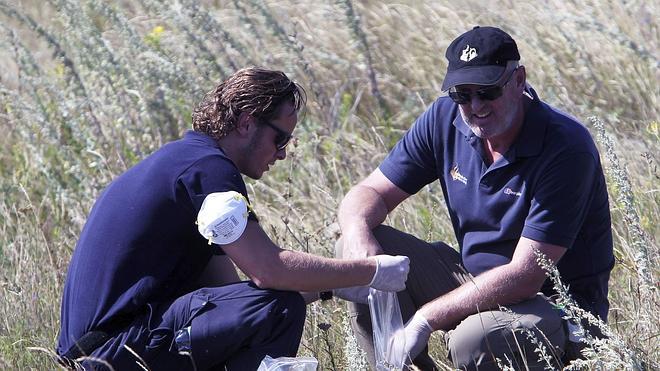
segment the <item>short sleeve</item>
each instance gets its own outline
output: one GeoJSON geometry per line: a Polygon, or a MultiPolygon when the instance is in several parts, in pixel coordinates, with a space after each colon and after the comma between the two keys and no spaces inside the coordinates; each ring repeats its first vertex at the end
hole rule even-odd
{"type": "Polygon", "coordinates": [[[423,186],[432,182],[438,178],[435,154],[441,152],[437,150],[434,135],[434,130],[438,121],[437,116],[438,103],[436,102],[416,120],[414,124],[397,143],[379,167],[382,173],[397,186],[409,194],[417,193],[423,186]]]}
{"type": "Polygon", "coordinates": [[[592,189],[597,177],[597,162],[590,153],[579,153],[558,158],[544,174],[535,188],[529,212],[522,232],[522,236],[538,241],[557,245],[568,248],[572,246],[585,220],[594,195],[592,189]]]}
{"type": "MultiPolygon", "coordinates": [[[[221,156],[207,156],[200,159],[182,173],[180,175],[177,180],[177,187],[184,192],[177,192],[187,198],[194,214],[198,214],[204,201],[209,194],[219,192],[235,191],[241,194],[249,201],[245,184],[239,171],[231,161],[221,156]]],[[[258,222],[257,217],[251,209],[247,218],[258,222]]]]}

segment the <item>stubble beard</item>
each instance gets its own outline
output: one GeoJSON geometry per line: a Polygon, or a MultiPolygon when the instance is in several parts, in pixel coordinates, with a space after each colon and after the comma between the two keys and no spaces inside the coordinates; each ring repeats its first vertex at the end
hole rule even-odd
{"type": "MultiPolygon", "coordinates": [[[[243,148],[242,155],[245,160],[246,164],[255,164],[253,156],[257,151],[259,147],[259,142],[261,138],[261,132],[264,128],[259,127],[248,143],[246,147],[243,148]]],[[[252,179],[259,180],[263,175],[264,171],[260,169],[248,169],[245,174],[252,179]]]]}
{"type": "Polygon", "coordinates": [[[459,111],[463,120],[468,126],[474,134],[476,136],[482,139],[489,139],[500,135],[505,133],[513,127],[513,122],[516,116],[518,108],[514,106],[508,108],[507,113],[502,121],[496,122],[490,126],[485,129],[493,128],[493,127],[497,130],[490,132],[485,131],[482,127],[472,124],[471,120],[465,114],[460,108],[459,111]]]}

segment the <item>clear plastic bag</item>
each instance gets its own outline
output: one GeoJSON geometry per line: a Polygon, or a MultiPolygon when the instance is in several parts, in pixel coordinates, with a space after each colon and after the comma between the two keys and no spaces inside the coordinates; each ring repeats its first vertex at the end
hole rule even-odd
{"type": "Polygon", "coordinates": [[[372,323],[376,368],[377,371],[399,371],[403,369],[405,358],[405,337],[402,332],[404,328],[399,304],[397,296],[395,292],[387,292],[378,290],[371,288],[368,299],[372,323]]]}
{"type": "Polygon", "coordinates": [[[273,358],[267,355],[261,362],[257,371],[316,371],[319,362],[313,357],[283,357],[273,358]]]}

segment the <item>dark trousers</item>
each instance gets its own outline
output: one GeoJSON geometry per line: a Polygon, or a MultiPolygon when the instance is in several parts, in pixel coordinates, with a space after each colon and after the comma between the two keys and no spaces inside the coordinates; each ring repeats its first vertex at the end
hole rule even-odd
{"type": "Polygon", "coordinates": [[[249,281],[219,287],[203,288],[185,295],[167,304],[150,306],[148,313],[135,319],[131,324],[95,351],[83,364],[86,369],[143,370],[138,363],[145,364],[150,370],[256,370],[261,360],[268,354],[272,357],[295,356],[301,339],[305,316],[305,302],[298,292],[259,289],[249,281]],[[190,326],[190,340],[191,348],[189,354],[180,354],[174,339],[178,331],[190,326]]]}

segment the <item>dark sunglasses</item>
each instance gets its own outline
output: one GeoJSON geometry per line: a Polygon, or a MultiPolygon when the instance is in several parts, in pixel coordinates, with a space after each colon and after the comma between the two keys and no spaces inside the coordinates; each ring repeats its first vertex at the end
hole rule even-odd
{"type": "Polygon", "coordinates": [[[285,149],[290,142],[293,137],[293,135],[283,130],[271,123],[265,120],[260,120],[260,122],[268,126],[274,130],[277,134],[275,138],[275,146],[278,151],[285,149]]]}
{"type": "Polygon", "coordinates": [[[455,103],[460,104],[467,104],[471,102],[473,96],[477,97],[481,100],[486,100],[491,101],[497,99],[502,96],[505,85],[506,86],[517,69],[516,67],[511,73],[505,82],[501,85],[496,85],[488,86],[484,88],[477,90],[472,93],[464,91],[457,91],[454,86],[449,90],[448,95],[455,103]]]}

